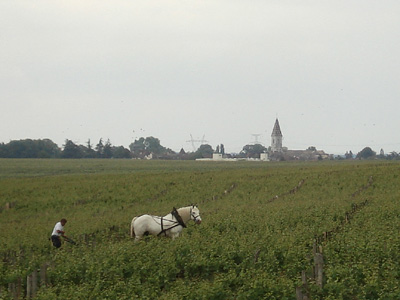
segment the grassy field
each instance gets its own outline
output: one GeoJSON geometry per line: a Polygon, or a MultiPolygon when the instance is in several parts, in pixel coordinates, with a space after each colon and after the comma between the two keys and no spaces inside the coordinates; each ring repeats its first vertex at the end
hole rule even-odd
{"type": "Polygon", "coordinates": [[[321,242],[324,258],[324,283],[322,287],[311,282],[308,291],[314,299],[400,299],[400,199],[399,184],[400,164],[380,161],[321,162],[307,163],[158,161],[121,160],[0,160],[0,299],[9,299],[8,286],[49,261],[48,284],[39,288],[36,299],[296,299],[295,288],[301,284],[301,272],[312,267],[312,251],[315,238],[331,231],[331,237],[321,242]],[[135,245],[129,235],[130,220],[135,216],[146,213],[163,216],[174,208],[191,204],[198,203],[203,221],[200,226],[190,223],[177,240],[150,237],[135,245]],[[54,224],[63,217],[67,218],[66,231],[79,245],[64,244],[60,251],[53,248],[48,240],[54,224]],[[351,220],[345,222],[347,214],[360,203],[366,203],[351,215],[351,220]]]}

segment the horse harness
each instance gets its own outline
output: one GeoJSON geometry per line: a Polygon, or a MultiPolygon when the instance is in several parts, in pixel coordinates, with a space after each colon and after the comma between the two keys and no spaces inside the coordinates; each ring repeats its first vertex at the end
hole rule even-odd
{"type": "Polygon", "coordinates": [[[162,234],[163,234],[166,236],[167,231],[178,226],[183,226],[181,227],[185,228],[187,227],[183,221],[181,216],[179,214],[175,207],[173,207],[171,214],[175,217],[176,221],[168,220],[168,221],[176,223],[172,226],[167,228],[164,228],[164,224],[163,223],[164,217],[161,217],[161,230],[158,234],[158,236],[162,234]]]}

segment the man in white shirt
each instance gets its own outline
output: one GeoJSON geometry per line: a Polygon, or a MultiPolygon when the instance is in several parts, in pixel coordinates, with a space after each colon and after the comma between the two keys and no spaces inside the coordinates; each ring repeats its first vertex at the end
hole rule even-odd
{"type": "Polygon", "coordinates": [[[63,234],[65,234],[64,227],[67,222],[67,220],[63,218],[63,219],[60,220],[60,222],[56,223],[51,236],[51,240],[53,244],[56,248],[60,248],[61,246],[61,238],[59,237],[63,236],[64,238],[68,238],[63,234]]]}

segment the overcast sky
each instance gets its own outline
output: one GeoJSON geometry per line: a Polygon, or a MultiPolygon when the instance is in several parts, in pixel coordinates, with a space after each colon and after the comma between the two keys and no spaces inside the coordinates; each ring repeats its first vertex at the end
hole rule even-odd
{"type": "Polygon", "coordinates": [[[271,133],[277,116],[284,136],[283,145],[291,149],[305,149],[311,145],[330,153],[341,154],[351,149],[355,154],[367,146],[378,152],[383,148],[385,152],[400,151],[400,1],[355,0],[309,1],[286,0],[242,1],[182,1],[86,0],[46,1],[0,0],[0,115],[1,121],[0,142],[23,139],[51,139],[61,147],[67,138],[79,144],[109,139],[113,145],[128,147],[136,138],[151,136],[158,138],[163,146],[179,151],[182,147],[187,151],[192,151],[191,135],[196,140],[204,139],[215,149],[218,144],[224,144],[226,152],[238,152],[247,144],[257,141],[266,146],[271,145],[271,133]]]}

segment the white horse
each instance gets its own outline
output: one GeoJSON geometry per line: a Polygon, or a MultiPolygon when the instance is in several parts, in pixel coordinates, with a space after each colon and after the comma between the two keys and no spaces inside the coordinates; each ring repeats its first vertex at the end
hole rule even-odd
{"type": "Polygon", "coordinates": [[[163,217],[155,216],[146,214],[136,217],[135,216],[132,220],[130,229],[131,237],[135,237],[135,242],[140,241],[144,235],[150,234],[156,236],[164,235],[173,239],[178,237],[183,228],[186,227],[186,223],[190,220],[193,220],[196,224],[200,224],[202,220],[201,219],[199,209],[195,204],[190,206],[184,207],[177,209],[173,208],[172,212],[167,215],[163,217]]]}

